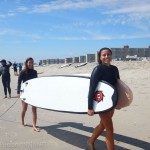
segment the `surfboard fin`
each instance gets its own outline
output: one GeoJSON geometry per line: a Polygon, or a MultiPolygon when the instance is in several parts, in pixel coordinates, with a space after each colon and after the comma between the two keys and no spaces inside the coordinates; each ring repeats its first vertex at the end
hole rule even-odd
{"type": "Polygon", "coordinates": [[[20,92],[24,93],[24,89],[22,90],[20,90],[20,92]]]}
{"type": "Polygon", "coordinates": [[[25,85],[26,87],[28,84],[28,82],[26,82],[25,85]]]}

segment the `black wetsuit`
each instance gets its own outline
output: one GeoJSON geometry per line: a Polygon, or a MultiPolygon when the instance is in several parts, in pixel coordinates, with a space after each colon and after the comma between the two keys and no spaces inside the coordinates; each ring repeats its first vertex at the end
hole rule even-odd
{"type": "Polygon", "coordinates": [[[21,82],[24,82],[31,79],[36,78],[37,78],[37,71],[32,69],[26,69],[28,70],[23,70],[20,74],[18,78],[18,83],[17,90],[17,94],[20,94],[21,82]]]}
{"type": "Polygon", "coordinates": [[[8,64],[5,64],[1,66],[1,69],[2,81],[4,89],[4,93],[6,97],[7,95],[7,89],[8,87],[9,96],[11,94],[10,81],[10,74],[9,69],[12,64],[12,63],[8,61],[8,64]]]}
{"type": "Polygon", "coordinates": [[[93,107],[93,99],[95,91],[96,88],[99,81],[103,81],[102,80],[107,82],[110,83],[110,84],[115,86],[116,82],[117,82],[117,78],[120,78],[118,68],[116,66],[110,65],[111,66],[101,65],[101,64],[97,66],[93,69],[93,71],[91,75],[89,90],[88,99],[88,109],[91,109],[92,111],[93,107]]]}
{"type": "Polygon", "coordinates": [[[17,72],[17,64],[15,62],[13,65],[14,72],[17,72]]]}

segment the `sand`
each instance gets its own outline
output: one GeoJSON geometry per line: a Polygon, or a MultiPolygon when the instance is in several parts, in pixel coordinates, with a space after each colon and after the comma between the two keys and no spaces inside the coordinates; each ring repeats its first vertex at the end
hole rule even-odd
{"type": "MultiPolygon", "coordinates": [[[[50,111],[48,110],[38,109],[38,114],[37,125],[41,128],[41,132],[36,132],[32,130],[32,121],[31,106],[28,106],[28,110],[25,119],[26,125],[23,129],[21,126],[21,120],[20,116],[21,112],[21,100],[16,97],[17,76],[14,76],[12,68],[11,71],[11,77],[12,99],[3,99],[4,96],[2,84],[0,80],[0,89],[1,93],[0,98],[0,150],[42,150],[75,150],[86,149],[87,146],[86,143],[89,137],[92,133],[94,127],[99,123],[99,118],[97,114],[91,117],[87,116],[89,115],[63,113],[50,111]]],[[[116,110],[113,118],[114,126],[115,150],[150,150],[150,62],[111,62],[119,68],[121,79],[133,90],[134,98],[132,104],[128,107],[124,108],[120,110],[116,110]]],[[[44,72],[43,74],[39,74],[39,76],[46,76],[56,74],[71,74],[90,73],[96,65],[95,63],[90,63],[82,67],[74,68],[79,64],[74,64],[68,67],[60,68],[61,64],[54,65],[35,67],[38,72],[44,72]]],[[[106,150],[105,139],[105,131],[97,140],[95,144],[96,149],[101,150],[106,150]]]]}

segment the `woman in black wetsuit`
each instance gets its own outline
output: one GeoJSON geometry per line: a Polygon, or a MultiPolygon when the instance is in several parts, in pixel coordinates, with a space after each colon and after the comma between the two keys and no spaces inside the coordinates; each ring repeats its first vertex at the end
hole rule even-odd
{"type": "MultiPolygon", "coordinates": [[[[103,80],[115,86],[116,82],[117,82],[117,78],[121,78],[119,76],[119,72],[117,67],[110,64],[110,63],[112,59],[112,51],[108,48],[103,48],[98,52],[99,65],[95,67],[91,75],[89,91],[88,100],[88,115],[90,116],[94,115],[93,106],[93,99],[95,90],[99,81],[103,80]]],[[[112,117],[114,113],[114,108],[111,109],[111,110],[99,114],[100,118],[100,124],[95,128],[91,137],[89,138],[88,143],[90,150],[94,150],[94,144],[96,140],[103,131],[106,130],[106,141],[107,149],[110,150],[114,150],[114,145],[113,130],[113,126],[112,117]]]]}
{"type": "Polygon", "coordinates": [[[7,65],[5,58],[4,60],[3,58],[3,60],[0,61],[2,65],[0,69],[0,75],[2,75],[2,82],[3,84],[5,97],[3,98],[7,98],[7,89],[8,89],[9,97],[8,98],[11,98],[11,94],[10,81],[10,74],[9,69],[12,64],[9,60],[7,65]]]}
{"type": "MultiPolygon", "coordinates": [[[[34,70],[34,62],[33,58],[28,58],[25,62],[25,68],[21,71],[19,75],[18,80],[17,93],[19,97],[20,95],[21,82],[24,82],[31,79],[36,78],[37,78],[37,72],[38,71],[34,70]]],[[[32,114],[33,126],[33,130],[39,132],[40,130],[36,127],[37,115],[37,111],[36,107],[32,106],[32,114]]],[[[23,101],[22,102],[22,106],[21,119],[23,128],[25,126],[24,121],[25,115],[28,105],[28,104],[23,101]]]]}

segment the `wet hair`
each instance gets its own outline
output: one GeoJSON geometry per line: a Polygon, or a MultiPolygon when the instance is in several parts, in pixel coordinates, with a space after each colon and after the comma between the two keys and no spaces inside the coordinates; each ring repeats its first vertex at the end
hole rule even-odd
{"type": "Polygon", "coordinates": [[[103,50],[109,50],[109,51],[111,54],[112,56],[112,52],[110,48],[104,47],[105,48],[101,48],[98,53],[98,63],[101,64],[102,64],[102,61],[100,59],[101,54],[103,50]]]}

